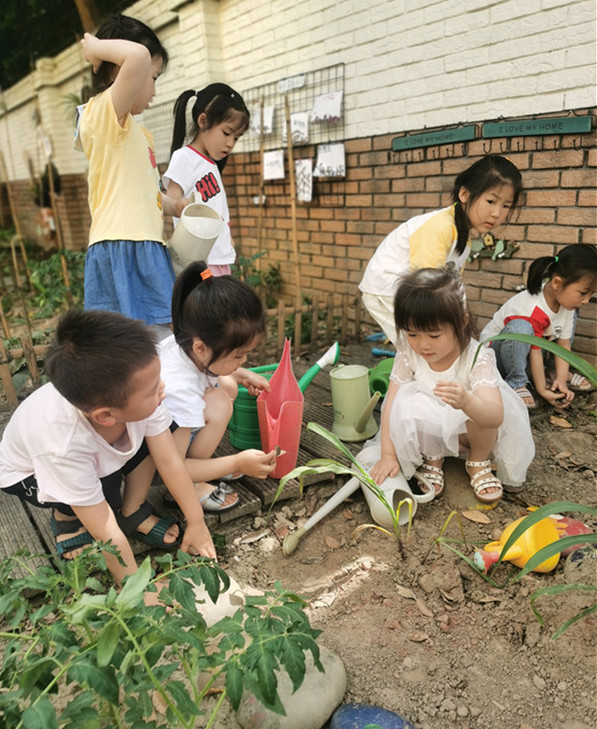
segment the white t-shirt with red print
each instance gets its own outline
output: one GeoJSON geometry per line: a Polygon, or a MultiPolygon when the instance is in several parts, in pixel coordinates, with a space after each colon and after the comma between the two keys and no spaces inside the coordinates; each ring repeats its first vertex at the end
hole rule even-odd
{"type": "MultiPolygon", "coordinates": [[[[229,265],[234,263],[236,255],[232,244],[229,223],[230,219],[226,195],[219,168],[214,161],[205,156],[190,146],[186,146],[175,151],[172,156],[168,167],[163,177],[163,182],[167,190],[170,182],[174,182],[182,188],[184,197],[190,197],[195,191],[197,201],[207,205],[219,214],[224,222],[224,226],[213,247],[208,257],[207,263],[215,265],[229,265]]],[[[174,225],[178,224],[178,218],[173,218],[174,225]]]]}

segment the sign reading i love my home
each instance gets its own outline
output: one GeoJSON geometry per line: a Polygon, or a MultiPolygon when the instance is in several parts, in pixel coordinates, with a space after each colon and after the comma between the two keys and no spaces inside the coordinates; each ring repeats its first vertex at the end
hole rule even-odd
{"type": "Polygon", "coordinates": [[[568,134],[591,132],[591,116],[579,116],[577,117],[559,117],[519,120],[515,121],[505,121],[494,123],[485,123],[482,127],[482,137],[487,138],[568,134]]]}
{"type": "Polygon", "coordinates": [[[405,136],[397,137],[392,140],[392,151],[398,151],[423,147],[467,141],[475,139],[476,125],[469,125],[467,126],[405,136]]]}

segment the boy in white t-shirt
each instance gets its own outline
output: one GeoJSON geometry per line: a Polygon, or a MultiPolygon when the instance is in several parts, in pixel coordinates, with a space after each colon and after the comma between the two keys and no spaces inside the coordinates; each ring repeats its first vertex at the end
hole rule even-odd
{"type": "Polygon", "coordinates": [[[91,541],[112,542],[118,549],[124,565],[112,554],[105,553],[106,562],[117,583],[138,569],[128,537],[137,538],[160,548],[178,548],[215,559],[215,550],[189,475],[171,437],[172,419],[162,402],[165,393],[152,334],[142,323],[112,312],[71,310],[61,318],[44,367],[50,381],[32,394],[19,406],[6,427],[0,446],[0,489],[36,505],[52,509],[52,527],[59,555],[70,558],[91,541]],[[187,520],[185,532],[173,518],[156,518],[146,499],[156,467],[187,520]],[[126,483],[121,497],[122,477],[126,483]]]}

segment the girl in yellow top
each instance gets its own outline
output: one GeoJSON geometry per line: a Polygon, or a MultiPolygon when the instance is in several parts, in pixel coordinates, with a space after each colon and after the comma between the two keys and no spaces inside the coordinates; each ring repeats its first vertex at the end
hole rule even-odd
{"type": "Polygon", "coordinates": [[[392,343],[396,346],[397,336],[394,320],[394,297],[399,276],[409,270],[441,267],[451,261],[459,271],[463,268],[470,251],[470,232],[473,228],[482,236],[508,220],[522,193],[522,177],[515,165],[504,157],[490,155],[479,160],[457,176],[452,191],[453,206],[414,217],[402,224],[384,239],[369,262],[359,287],[364,305],[392,343]]]}
{"type": "Polygon", "coordinates": [[[155,83],[168,61],[167,52],[151,29],[137,19],[115,14],[104,22],[95,36],[86,33],[82,42],[85,58],[93,66],[93,89],[95,94],[85,106],[80,118],[78,133],[81,147],[89,161],[89,202],[92,219],[85,268],[85,308],[113,311],[164,328],[171,321],[170,306],[174,277],[171,261],[164,243],[162,205],[167,214],[179,215],[182,204],[161,196],[152,135],[132,118],[147,109],[155,93],[155,83]]]}

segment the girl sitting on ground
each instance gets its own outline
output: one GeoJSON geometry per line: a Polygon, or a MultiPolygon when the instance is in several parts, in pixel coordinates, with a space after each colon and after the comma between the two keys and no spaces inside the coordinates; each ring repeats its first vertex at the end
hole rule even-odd
{"type": "MultiPolygon", "coordinates": [[[[485,341],[501,333],[527,334],[550,339],[570,351],[577,309],[587,303],[597,288],[597,248],[588,244],[574,244],[564,248],[555,256],[545,256],[534,260],[529,269],[526,290],[515,295],[502,306],[483,330],[480,341],[485,341]]],[[[491,342],[491,348],[495,353],[500,373],[529,409],[537,408],[537,404],[527,385],[531,379],[537,393],[550,404],[559,407],[567,407],[574,397],[574,391],[587,391],[593,389],[588,380],[577,373],[571,373],[567,361],[555,356],[555,369],[546,372],[543,350],[524,342],[509,340],[491,342]]]]}
{"type": "Polygon", "coordinates": [[[239,385],[245,386],[251,395],[257,396],[262,390],[269,390],[269,383],[265,378],[242,367],[249,352],[255,348],[266,330],[262,302],[248,285],[228,275],[215,277],[203,261],[189,264],[176,280],[172,302],[173,335],[159,343],[159,353],[165,390],[165,403],[178,426],[174,436],[188,471],[196,485],[196,492],[205,512],[224,511],[237,505],[240,499],[224,482],[214,487],[209,481],[244,475],[265,479],[276,467],[275,452],[267,453],[254,449],[216,458],[211,458],[224,434],[232,414],[233,404],[239,385]]]}
{"type": "Polygon", "coordinates": [[[444,490],[443,457],[467,453],[466,468],[472,487],[479,501],[492,502],[500,499],[503,491],[502,482],[516,490],[520,489],[534,454],[534,445],[527,412],[521,401],[503,381],[498,373],[493,352],[485,347],[473,365],[478,343],[472,337],[472,325],[467,309],[464,289],[461,279],[451,266],[437,269],[427,268],[405,274],[399,281],[395,299],[395,322],[400,339],[382,414],[381,429],[381,457],[370,473],[378,484],[402,471],[407,480],[415,476],[425,493],[434,491],[436,496],[444,490]],[[497,460],[497,476],[492,471],[492,459],[497,460]]]}

